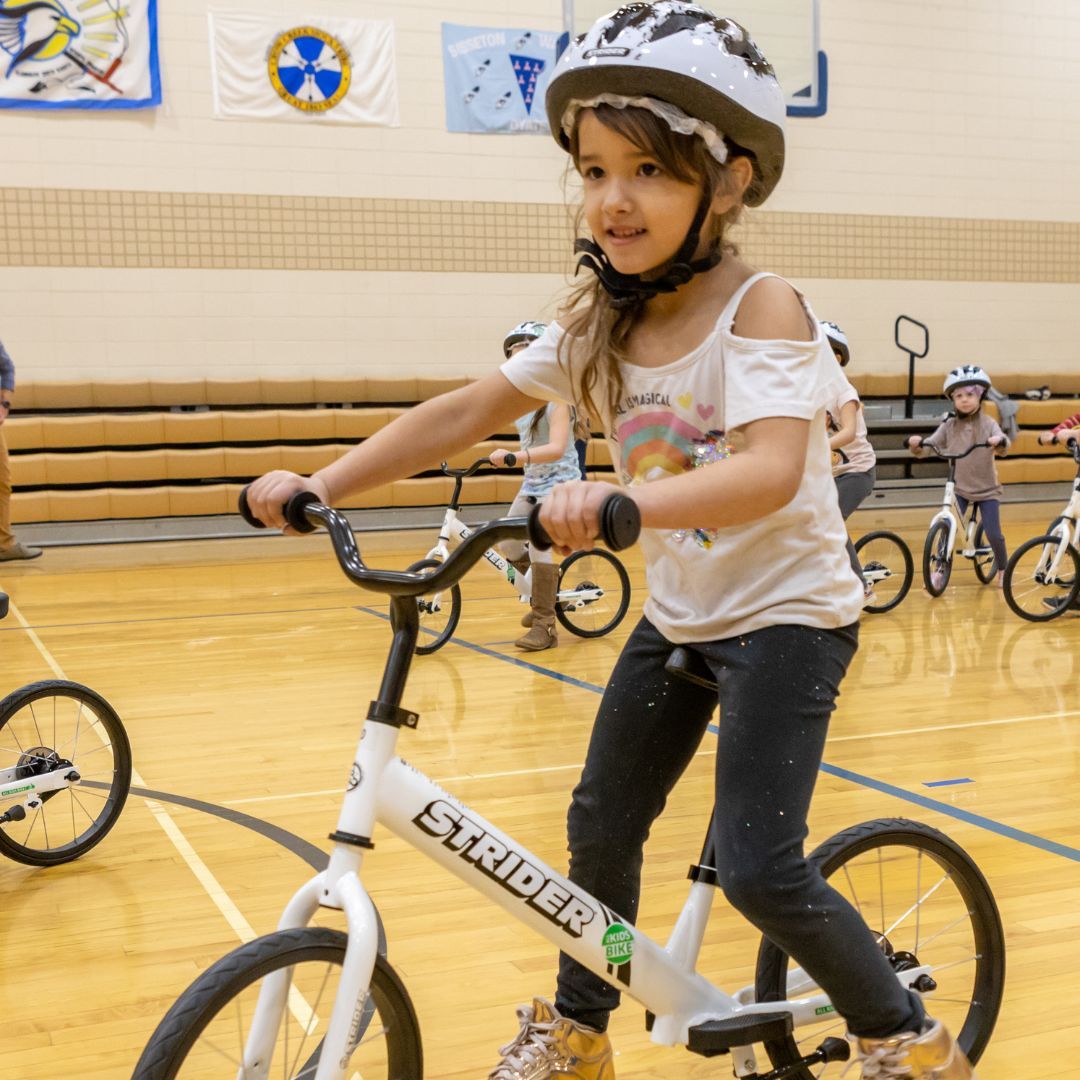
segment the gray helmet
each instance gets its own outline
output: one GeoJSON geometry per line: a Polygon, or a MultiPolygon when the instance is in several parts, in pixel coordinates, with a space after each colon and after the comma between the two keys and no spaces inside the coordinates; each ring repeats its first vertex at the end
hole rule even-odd
{"type": "Polygon", "coordinates": [[[847,365],[850,359],[850,350],[848,340],[843,331],[834,323],[821,319],[820,324],[830,345],[834,351],[840,354],[840,363],[842,367],[847,365]]]}
{"type": "Polygon", "coordinates": [[[506,336],[503,343],[504,357],[509,358],[512,348],[519,343],[532,341],[541,337],[546,332],[546,324],[536,321],[524,321],[513,328],[506,336]]]}
{"type": "Polygon", "coordinates": [[[784,123],[786,112],[784,97],[772,67],[743,27],[698,5],[677,0],[661,0],[655,3],[628,3],[598,20],[588,32],[578,37],[562,54],[546,93],[546,110],[553,135],[564,149],[569,149],[569,131],[576,108],[602,103],[650,107],[649,99],[676,106],[675,122],[655,108],[674,129],[704,136],[711,149],[718,134],[752,154],[755,177],[743,199],[751,207],[764,201],[780,179],[785,157],[784,123]]]}
{"type": "Polygon", "coordinates": [[[943,395],[950,398],[953,390],[965,386],[982,386],[984,395],[991,387],[991,381],[989,375],[980,367],[976,365],[966,364],[949,372],[944,381],[943,395]]]}

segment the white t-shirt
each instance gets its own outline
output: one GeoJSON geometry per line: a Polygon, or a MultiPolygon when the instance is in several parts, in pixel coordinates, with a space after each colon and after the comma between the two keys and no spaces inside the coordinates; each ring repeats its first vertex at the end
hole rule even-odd
{"type": "Polygon", "coordinates": [[[856,432],[853,440],[841,448],[847,459],[833,466],[833,473],[837,476],[849,473],[865,473],[876,467],[876,456],[869,438],[863,409],[858,393],[852,385],[844,378],[842,391],[828,407],[828,411],[837,429],[841,426],[841,412],[844,405],[852,401],[856,402],[856,432]]]}
{"type": "MultiPolygon", "coordinates": [[[[644,615],[674,643],[727,639],[775,624],[800,624],[832,630],[856,622],[863,606],[863,590],[845,553],[846,531],[838,506],[825,423],[825,406],[837,398],[845,381],[820,327],[813,342],[744,339],[730,331],[740,302],[749,287],[767,274],[754,275],[734,294],[709,336],[691,353],[659,368],[623,364],[624,391],[613,416],[602,416],[618,477],[624,485],[652,482],[696,467],[724,468],[723,458],[744,448],[743,425],[768,417],[793,417],[811,421],[805,470],[796,496],[788,505],[756,521],[720,529],[642,530],[649,593],[644,615]]],[[[555,322],[540,339],[505,362],[501,370],[518,390],[540,400],[573,402],[573,378],[559,363],[557,349],[565,331],[555,322]]],[[[598,406],[607,407],[602,385],[595,395],[598,406]]],[[[569,348],[571,366],[581,361],[569,348]]],[[[818,322],[803,299],[814,327],[818,322]]]]}

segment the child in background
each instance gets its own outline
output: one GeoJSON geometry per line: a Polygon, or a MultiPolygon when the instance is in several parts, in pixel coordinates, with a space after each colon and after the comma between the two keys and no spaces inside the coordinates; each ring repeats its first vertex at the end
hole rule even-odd
{"type": "Polygon", "coordinates": [[[1080,430],[1075,431],[1072,436],[1059,437],[1064,432],[1068,432],[1074,429],[1080,429],[1080,412],[1066,418],[1049,431],[1041,433],[1038,438],[1039,443],[1043,445],[1049,445],[1056,442],[1063,444],[1080,436],[1080,430]]]}
{"type": "MultiPolygon", "coordinates": [[[[516,453],[524,470],[524,482],[508,512],[510,517],[527,516],[534,505],[543,501],[557,483],[580,479],[579,459],[574,440],[573,410],[566,404],[550,403],[515,420],[520,440],[520,450],[495,449],[488,458],[494,466],[503,466],[507,453],[516,453]]],[[[551,550],[539,551],[520,542],[511,541],[499,546],[519,574],[532,569],[530,611],[521,619],[528,632],[514,642],[517,647],[527,651],[540,651],[558,646],[555,607],[558,583],[558,567],[554,564],[551,550]]],[[[546,324],[530,321],[517,325],[504,340],[504,356],[508,359],[545,334],[546,324]]]]}
{"type": "MultiPolygon", "coordinates": [[[[872,491],[876,480],[876,456],[869,440],[861,401],[855,388],[845,378],[841,392],[829,406],[830,432],[829,448],[834,451],[833,472],[842,516],[845,522],[872,491]],[[843,455],[834,452],[842,450],[843,455]]],[[[835,357],[841,367],[846,367],[850,359],[850,348],[845,333],[833,323],[822,320],[821,325],[835,357]]],[[[847,552],[853,570],[863,583],[863,571],[849,536],[847,543],[847,552]]],[[[864,595],[868,603],[873,600],[872,585],[864,581],[864,595]]]]}
{"type": "MultiPolygon", "coordinates": [[[[845,532],[830,467],[824,413],[842,389],[840,372],[807,301],[788,282],[745,264],[726,235],[743,207],[762,204],[780,180],[785,158],[785,100],[772,68],[744,28],[695,4],[666,0],[627,4],[603,18],[562,53],[546,93],[551,131],[583,181],[581,265],[596,275],[577,289],[559,322],[489,377],[417,406],[308,479],[277,471],[262,477],[249,489],[249,508],[266,524],[283,527],[282,506],[296,491],[311,490],[325,503],[426,468],[513,418],[555,399],[575,404],[603,422],[618,475],[640,511],[649,597],[604,692],[568,817],[569,878],[625,922],[638,915],[644,843],[676,782],[693,758],[720,703],[712,829],[717,879],[728,900],[821,986],[852,1033],[864,1076],[884,1080],[971,1080],[974,1073],[948,1030],[927,1017],[921,996],[900,984],[873,931],[805,856],[808,812],[840,683],[855,653],[863,593],[844,556],[845,532]],[[664,665],[680,643],[710,668],[719,692],[670,676],[664,665]]],[[[518,1011],[520,1028],[488,1080],[614,1080],[614,1052],[605,1028],[621,996],[615,986],[563,954],[554,1004],[540,997],[518,1011]]],[[[592,546],[611,483],[574,481],[554,486],[541,508],[540,520],[562,553],[592,546]]]]}
{"type": "Polygon", "coordinates": [[[974,365],[964,365],[950,372],[945,379],[943,392],[953,403],[955,415],[947,418],[927,440],[913,434],[907,441],[912,454],[922,459],[931,452],[922,448],[924,443],[930,443],[949,455],[962,453],[977,443],[988,443],[991,449],[977,450],[956,463],[956,499],[962,514],[970,502],[976,503],[985,534],[994,554],[999,587],[1002,582],[1007,561],[1007,553],[1000,522],[1000,497],[1003,493],[993,460],[1007,452],[1009,441],[996,422],[982,411],[982,399],[992,382],[984,370],[974,365]]]}

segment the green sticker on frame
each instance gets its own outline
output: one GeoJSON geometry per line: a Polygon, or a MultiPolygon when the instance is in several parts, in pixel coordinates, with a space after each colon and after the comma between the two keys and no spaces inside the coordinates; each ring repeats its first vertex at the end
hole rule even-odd
{"type": "Polygon", "coordinates": [[[630,962],[633,952],[633,933],[622,924],[617,922],[610,925],[604,933],[602,940],[608,963],[618,966],[630,962]]]}

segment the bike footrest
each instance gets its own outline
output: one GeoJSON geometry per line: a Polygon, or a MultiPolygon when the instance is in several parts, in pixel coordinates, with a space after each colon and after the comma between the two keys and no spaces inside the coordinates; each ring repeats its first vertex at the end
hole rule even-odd
{"type": "Polygon", "coordinates": [[[774,1013],[756,1013],[708,1021],[690,1028],[687,1049],[693,1053],[708,1057],[728,1053],[732,1047],[739,1047],[780,1039],[791,1034],[793,1030],[793,1020],[790,1012],[774,1013]]]}

